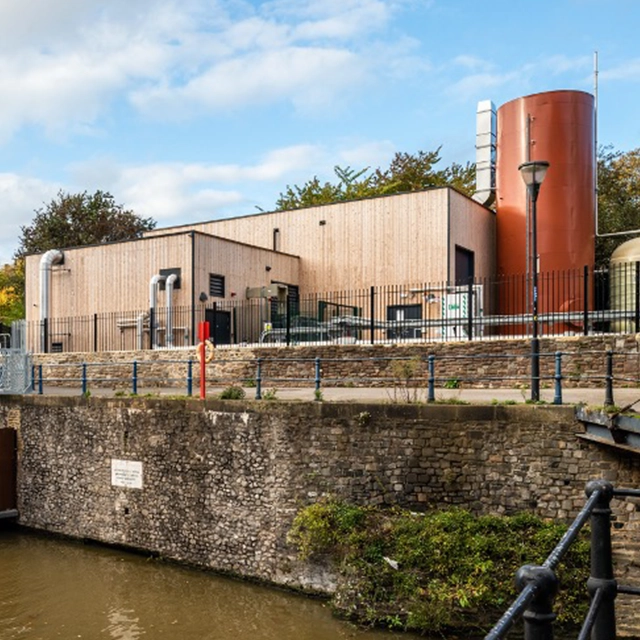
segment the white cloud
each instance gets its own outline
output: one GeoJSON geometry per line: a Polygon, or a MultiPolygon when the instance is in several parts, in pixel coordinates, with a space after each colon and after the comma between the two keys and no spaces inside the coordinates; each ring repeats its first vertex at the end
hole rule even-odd
{"type": "Polygon", "coordinates": [[[359,60],[348,51],[333,49],[287,48],[282,50],[251,54],[225,61],[194,78],[182,87],[165,86],[135,91],[132,96],[133,103],[147,113],[158,113],[165,115],[169,112],[182,113],[194,106],[210,108],[227,108],[268,104],[287,98],[300,107],[316,107],[330,104],[335,97],[363,79],[366,73],[359,60]]]}
{"type": "Polygon", "coordinates": [[[83,132],[92,128],[117,100],[128,97],[133,105],[148,113],[170,117],[202,113],[206,110],[289,102],[299,109],[316,109],[340,104],[355,91],[360,90],[382,69],[400,71],[418,62],[407,57],[407,40],[385,48],[383,57],[375,36],[384,37],[398,3],[379,0],[317,0],[310,2],[268,2],[257,5],[231,0],[147,0],[102,2],[98,0],[31,0],[25,3],[9,2],[0,4],[0,50],[5,52],[0,65],[0,82],[5,89],[0,108],[0,141],[6,140],[24,124],[35,124],[58,136],[67,131],[83,132]]]}
{"type": "Polygon", "coordinates": [[[90,191],[99,188],[110,191],[117,200],[143,217],[153,217],[162,225],[214,218],[232,208],[246,207],[245,213],[253,212],[253,203],[260,201],[256,194],[263,192],[265,184],[272,188],[283,189],[285,182],[292,173],[303,173],[306,179],[314,166],[325,163],[325,151],[312,145],[298,145],[271,151],[259,162],[253,165],[186,163],[177,162],[130,166],[119,166],[114,162],[107,159],[98,159],[72,168],[75,183],[92,186],[86,188],[90,191]]]}
{"type": "Polygon", "coordinates": [[[640,80],[640,58],[635,58],[623,62],[616,66],[599,72],[599,79],[603,81],[609,81],[628,80],[635,81],[640,80]]]}
{"type": "Polygon", "coordinates": [[[475,72],[481,71],[488,71],[494,67],[493,63],[478,57],[470,55],[463,54],[455,57],[452,61],[453,65],[463,67],[471,70],[475,72]]]}
{"type": "Polygon", "coordinates": [[[391,141],[373,141],[364,143],[342,150],[339,155],[341,161],[337,164],[346,164],[357,170],[367,167],[373,170],[377,168],[388,164],[396,151],[397,150],[391,141]]]}
{"type": "Polygon", "coordinates": [[[461,101],[470,101],[479,97],[477,96],[486,96],[489,90],[494,88],[503,86],[510,83],[521,79],[520,73],[514,71],[503,73],[476,73],[468,75],[449,86],[446,93],[461,101]]]}
{"type": "Polygon", "coordinates": [[[0,178],[0,201],[2,205],[2,215],[0,215],[0,264],[11,263],[13,254],[17,250],[22,227],[30,224],[35,216],[34,212],[54,197],[60,186],[33,178],[24,177],[11,173],[1,173],[0,178]]]}

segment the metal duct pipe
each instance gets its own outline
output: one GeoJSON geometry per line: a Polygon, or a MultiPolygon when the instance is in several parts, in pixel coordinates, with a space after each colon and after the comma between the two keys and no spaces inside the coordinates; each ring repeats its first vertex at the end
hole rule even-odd
{"type": "Polygon", "coordinates": [[[177,274],[170,274],[166,280],[166,314],[167,312],[166,321],[166,346],[172,349],[174,340],[173,333],[173,299],[174,285],[177,280],[177,274]]]}
{"type": "Polygon", "coordinates": [[[146,312],[143,312],[138,315],[136,322],[137,340],[137,349],[141,351],[143,349],[144,335],[144,321],[146,316],[146,312]]]}
{"type": "Polygon", "coordinates": [[[157,300],[158,284],[166,279],[167,277],[157,274],[150,279],[149,288],[150,328],[151,345],[152,350],[156,345],[157,337],[156,339],[157,320],[156,316],[157,300]]]}
{"type": "Polygon", "coordinates": [[[50,298],[51,272],[53,264],[62,264],[64,260],[64,253],[60,250],[54,249],[48,251],[42,255],[40,262],[40,318],[42,327],[41,336],[41,352],[47,352],[47,337],[44,328],[44,322],[49,316],[50,298]]]}
{"type": "Polygon", "coordinates": [[[492,101],[486,100],[478,103],[477,110],[476,135],[476,191],[473,196],[474,200],[487,207],[495,201],[495,173],[496,151],[496,108],[492,101]]]}

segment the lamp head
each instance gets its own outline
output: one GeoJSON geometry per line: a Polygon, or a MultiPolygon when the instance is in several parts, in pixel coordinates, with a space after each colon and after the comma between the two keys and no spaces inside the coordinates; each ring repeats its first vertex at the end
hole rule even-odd
{"type": "Polygon", "coordinates": [[[545,177],[550,164],[548,161],[531,161],[520,164],[518,168],[527,187],[535,188],[539,188],[545,177]]]}

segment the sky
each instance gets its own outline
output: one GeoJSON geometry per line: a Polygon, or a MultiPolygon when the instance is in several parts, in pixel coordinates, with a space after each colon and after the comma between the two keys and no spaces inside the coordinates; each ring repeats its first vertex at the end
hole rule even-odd
{"type": "Polygon", "coordinates": [[[0,264],[12,261],[22,229],[58,192],[109,191],[118,203],[162,227],[273,210],[279,194],[316,176],[323,180],[334,180],[333,167],[386,168],[396,152],[416,153],[441,148],[441,166],[475,161],[475,114],[478,101],[490,99],[498,106],[523,95],[559,89],[594,91],[594,51],[598,52],[598,141],[623,152],[640,147],[640,0],[625,0],[327,0],[0,0],[0,264]]]}

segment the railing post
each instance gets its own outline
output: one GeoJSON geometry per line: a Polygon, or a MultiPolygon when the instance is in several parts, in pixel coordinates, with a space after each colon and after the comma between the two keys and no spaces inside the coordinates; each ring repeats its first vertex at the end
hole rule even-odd
{"type": "Polygon", "coordinates": [[[635,265],[634,292],[635,296],[634,320],[635,330],[636,333],[640,332],[640,262],[636,260],[635,265]]]}
{"type": "Polygon", "coordinates": [[[187,365],[187,395],[191,398],[193,391],[193,361],[189,358],[187,365]]]}
{"type": "Polygon", "coordinates": [[[562,404],[562,352],[558,351],[555,354],[555,372],[554,376],[555,382],[555,390],[553,404],[560,405],[562,404]]]}
{"type": "Polygon", "coordinates": [[[286,330],[286,345],[290,347],[291,341],[291,297],[288,291],[287,293],[286,300],[286,318],[285,316],[286,324],[285,323],[286,330]]]}
{"type": "Polygon", "coordinates": [[[592,629],[591,640],[615,640],[616,636],[615,605],[615,600],[617,593],[617,583],[613,576],[613,566],[611,540],[611,515],[610,502],[613,495],[613,487],[610,482],[603,480],[596,480],[588,483],[586,487],[586,493],[589,497],[597,490],[600,494],[591,515],[591,572],[587,585],[592,600],[600,590],[601,600],[592,629]]]}
{"type": "Polygon", "coordinates": [[[370,292],[370,342],[373,346],[374,342],[375,322],[375,287],[371,285],[370,292]]]}
{"type": "Polygon", "coordinates": [[[42,346],[41,350],[44,354],[49,352],[49,320],[46,316],[42,322],[42,346]]]}
{"type": "Polygon", "coordinates": [[[468,340],[473,340],[473,315],[474,311],[473,288],[473,282],[470,278],[468,285],[468,291],[467,298],[468,296],[467,311],[468,315],[467,320],[467,328],[468,340]]]}
{"type": "MultiPolygon", "coordinates": [[[[536,333],[531,341],[531,400],[537,403],[540,399],[540,343],[536,333]]],[[[534,334],[537,330],[537,321],[534,321],[534,334]]]]}
{"type": "Polygon", "coordinates": [[[82,395],[86,395],[88,390],[87,379],[87,365],[86,363],[82,363],[82,370],[81,383],[82,395]]]}
{"type": "Polygon", "coordinates": [[[149,347],[152,351],[155,347],[156,337],[156,330],[155,326],[156,320],[156,315],[154,307],[150,307],[149,314],[149,347]]]}
{"type": "Polygon", "coordinates": [[[553,611],[553,603],[558,587],[558,580],[553,570],[549,568],[540,566],[525,565],[516,572],[516,584],[520,592],[531,583],[536,583],[536,592],[523,615],[524,625],[524,640],[553,640],[553,625],[556,615],[553,611]]]}
{"type": "Polygon", "coordinates": [[[138,393],[138,363],[137,361],[133,361],[132,382],[132,391],[133,395],[137,395],[138,393]]]}
{"type": "Polygon", "coordinates": [[[213,314],[213,322],[210,328],[210,339],[215,349],[217,346],[217,338],[218,314],[217,302],[215,300],[212,304],[213,314]]]}
{"type": "Polygon", "coordinates": [[[258,357],[257,361],[256,382],[256,389],[255,400],[262,400],[261,390],[262,380],[262,359],[258,357]]]}
{"type": "Polygon", "coordinates": [[[589,269],[588,265],[584,265],[583,294],[583,335],[587,336],[589,332],[588,323],[589,325],[589,313],[588,309],[589,303],[589,269]]]}
{"type": "Polygon", "coordinates": [[[93,334],[94,352],[98,352],[98,314],[94,312],[93,323],[93,334]]]}
{"type": "Polygon", "coordinates": [[[427,402],[435,402],[435,355],[428,355],[428,393],[427,402]]]}
{"type": "Polygon", "coordinates": [[[605,406],[614,406],[613,389],[613,351],[610,350],[606,352],[606,369],[605,382],[606,386],[605,391],[605,400],[604,402],[605,406]]]}
{"type": "Polygon", "coordinates": [[[320,400],[321,372],[321,359],[316,357],[315,362],[315,400],[318,401],[320,400]]]}

